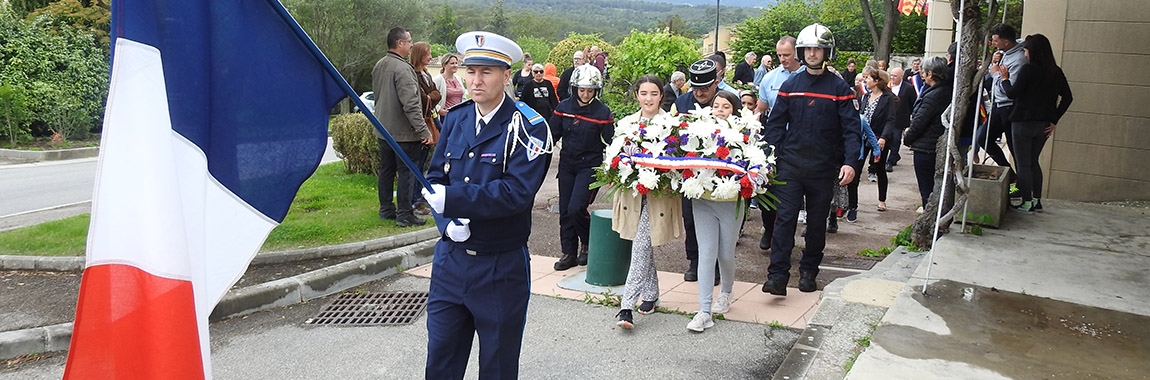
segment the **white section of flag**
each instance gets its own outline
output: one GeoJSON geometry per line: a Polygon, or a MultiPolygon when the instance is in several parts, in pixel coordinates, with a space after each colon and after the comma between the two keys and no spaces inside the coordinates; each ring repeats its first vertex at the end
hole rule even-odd
{"type": "Polygon", "coordinates": [[[168,107],[160,50],[146,44],[119,38],[116,43],[101,152],[92,206],[92,219],[87,248],[87,266],[116,263],[134,266],[156,276],[191,281],[195,295],[195,307],[205,374],[211,377],[208,317],[215,306],[242,274],[276,223],[242,201],[210,175],[203,150],[173,131],[168,107]]]}

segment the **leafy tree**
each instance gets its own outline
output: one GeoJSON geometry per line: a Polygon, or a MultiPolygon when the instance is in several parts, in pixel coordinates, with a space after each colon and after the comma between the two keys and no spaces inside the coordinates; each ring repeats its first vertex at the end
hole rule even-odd
{"type": "Polygon", "coordinates": [[[553,43],[564,38],[567,31],[575,30],[576,26],[572,21],[552,15],[527,12],[516,12],[511,18],[511,29],[510,33],[518,38],[527,37],[536,37],[541,38],[553,43]]]}
{"type": "Polygon", "coordinates": [[[4,127],[0,134],[6,136],[12,146],[18,141],[24,141],[32,137],[27,129],[27,118],[28,114],[24,98],[23,89],[17,85],[0,85],[0,119],[3,123],[4,127]]]}
{"type": "MultiPolygon", "coordinates": [[[[615,57],[616,48],[602,39],[600,35],[596,34],[577,34],[572,31],[567,38],[555,44],[545,61],[554,64],[560,73],[566,69],[572,67],[572,56],[576,50],[583,50],[594,45],[599,46],[601,50],[610,56],[615,57]]],[[[615,58],[611,58],[613,63],[615,58]]]]}
{"type": "Polygon", "coordinates": [[[695,41],[685,37],[671,34],[666,30],[650,32],[642,32],[634,31],[617,47],[616,54],[611,55],[612,71],[612,84],[621,89],[628,89],[633,81],[644,74],[654,74],[665,80],[679,67],[687,66],[700,58],[695,41]]]}
{"type": "Polygon", "coordinates": [[[53,17],[57,23],[66,24],[77,30],[92,34],[98,47],[106,52],[110,52],[110,40],[109,36],[110,26],[110,6],[102,1],[80,0],[59,0],[38,9],[28,15],[26,19],[30,21],[42,16],[53,17]]]}
{"type": "Polygon", "coordinates": [[[817,8],[814,3],[804,0],[783,0],[764,10],[760,16],[746,19],[743,23],[736,25],[733,35],[735,39],[731,42],[732,56],[738,57],[749,51],[753,51],[760,55],[766,52],[774,52],[777,41],[784,36],[796,36],[805,27],[814,22],[817,8]]]}
{"type": "Polygon", "coordinates": [[[431,28],[430,42],[437,44],[442,44],[450,46],[454,46],[455,40],[462,32],[454,8],[445,2],[440,8],[438,13],[434,17],[431,28]]]}
{"type": "Polygon", "coordinates": [[[677,14],[673,14],[664,21],[663,19],[659,19],[656,24],[654,30],[664,30],[673,35],[685,37],[692,39],[696,38],[700,34],[698,31],[689,29],[687,23],[683,20],[681,16],[677,14]]]}
{"type": "Polygon", "coordinates": [[[920,54],[924,53],[925,46],[926,24],[927,17],[924,15],[912,14],[908,16],[904,15],[899,17],[897,30],[891,44],[892,53],[911,54],[920,54]]]}
{"type": "Polygon", "coordinates": [[[513,38],[510,34],[510,22],[504,7],[504,0],[496,0],[491,9],[491,16],[489,24],[485,29],[494,33],[510,38],[513,38]]]}
{"type": "MultiPolygon", "coordinates": [[[[4,9],[0,11],[0,60],[0,84],[18,84],[22,87],[27,113],[28,132],[33,136],[46,136],[50,130],[59,128],[59,119],[51,117],[62,113],[61,108],[75,115],[75,127],[86,130],[95,129],[99,126],[107,93],[109,67],[106,54],[97,47],[91,35],[77,30],[50,17],[38,17],[30,23],[23,22],[4,9]]],[[[17,131],[17,137],[23,134],[17,131]]]]}
{"type": "Polygon", "coordinates": [[[818,21],[828,27],[834,35],[837,49],[841,51],[872,51],[874,45],[868,35],[867,26],[863,20],[862,9],[859,5],[859,0],[821,0],[818,4],[817,15],[818,21]]]}
{"type": "MultiPolygon", "coordinates": [[[[388,29],[397,26],[404,26],[412,30],[413,37],[426,27],[418,20],[426,20],[424,3],[401,0],[285,0],[284,4],[293,16],[337,69],[352,86],[362,91],[370,88],[370,71],[376,62],[387,53],[386,36],[388,29]]],[[[345,102],[344,110],[348,109],[345,102]]]]}
{"type": "MultiPolygon", "coordinates": [[[[520,37],[515,40],[525,53],[530,53],[536,63],[542,64],[546,63],[545,58],[552,48],[552,43],[546,39],[534,37],[520,37]]],[[[518,70],[522,68],[522,61],[514,65],[513,69],[518,70]]]]}
{"type": "Polygon", "coordinates": [[[10,0],[9,3],[10,4],[12,13],[18,18],[22,18],[31,13],[35,10],[48,5],[52,0],[10,0]]]}
{"type": "Polygon", "coordinates": [[[893,39],[895,30],[898,25],[898,20],[901,15],[897,8],[898,0],[878,0],[881,2],[882,22],[882,29],[878,29],[874,16],[871,11],[870,0],[858,0],[862,8],[862,15],[866,23],[871,35],[874,48],[875,58],[879,60],[889,60],[891,52],[891,43],[893,39]]]}

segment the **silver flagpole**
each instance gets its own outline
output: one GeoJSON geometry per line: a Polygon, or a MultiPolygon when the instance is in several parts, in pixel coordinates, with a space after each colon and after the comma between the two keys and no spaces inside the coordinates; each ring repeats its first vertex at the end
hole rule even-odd
{"type": "MultiPolygon", "coordinates": [[[[954,117],[955,111],[952,107],[949,117],[951,128],[948,128],[947,135],[947,148],[945,154],[943,179],[938,198],[938,207],[936,214],[931,247],[927,257],[927,271],[922,290],[922,294],[926,294],[930,278],[930,272],[933,265],[932,260],[939,236],[939,225],[942,215],[942,209],[944,205],[950,166],[949,159],[949,148],[954,140],[954,117]]],[[[956,41],[960,43],[956,44],[955,64],[956,70],[959,66],[962,49],[961,41],[962,37],[963,12],[960,11],[959,17],[956,28],[956,41]]],[[[958,90],[958,79],[956,74],[952,90],[952,106],[958,90]]],[[[965,9],[965,0],[960,0],[960,10],[965,9]]]]}

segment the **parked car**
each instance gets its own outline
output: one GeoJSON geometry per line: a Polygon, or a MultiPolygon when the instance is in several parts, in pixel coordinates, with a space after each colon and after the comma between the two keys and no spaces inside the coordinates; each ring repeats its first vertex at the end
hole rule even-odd
{"type": "MultiPolygon", "coordinates": [[[[367,92],[363,92],[359,97],[362,102],[370,109],[372,110],[374,109],[375,97],[374,92],[369,91],[367,92]]],[[[361,112],[358,106],[353,106],[353,112],[361,112]]]]}

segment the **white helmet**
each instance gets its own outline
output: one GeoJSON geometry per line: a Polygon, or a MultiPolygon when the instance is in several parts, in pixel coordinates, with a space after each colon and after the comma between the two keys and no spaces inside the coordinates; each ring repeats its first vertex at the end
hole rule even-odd
{"type": "Polygon", "coordinates": [[[572,73],[571,82],[570,86],[576,88],[586,88],[601,89],[603,81],[601,72],[594,66],[586,64],[575,67],[572,73]]]}
{"type": "Polygon", "coordinates": [[[806,64],[804,50],[806,48],[824,48],[824,62],[834,61],[835,43],[833,35],[827,27],[819,23],[815,23],[806,27],[801,31],[796,39],[796,53],[800,63],[806,64]]]}

